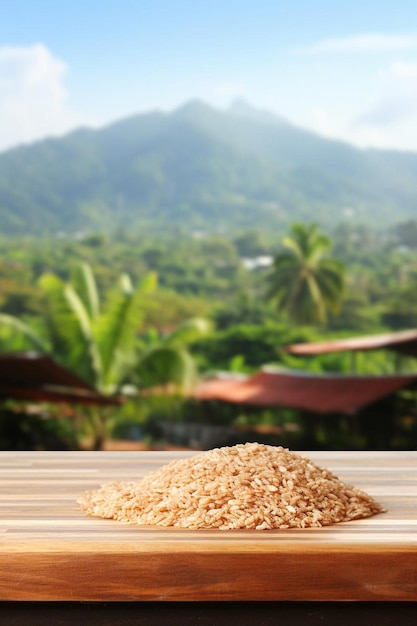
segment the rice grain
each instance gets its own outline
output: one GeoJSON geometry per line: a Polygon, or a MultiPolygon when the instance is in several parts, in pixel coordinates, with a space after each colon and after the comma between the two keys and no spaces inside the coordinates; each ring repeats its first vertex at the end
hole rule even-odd
{"type": "Polygon", "coordinates": [[[368,517],[383,511],[382,507],[364,492],[345,484],[329,471],[314,464],[311,460],[284,448],[255,443],[247,443],[229,447],[217,448],[186,458],[172,461],[135,482],[111,482],[94,491],[86,492],[78,503],[88,515],[112,519],[131,524],[169,526],[192,529],[253,529],[260,530],[317,527],[368,517]]]}

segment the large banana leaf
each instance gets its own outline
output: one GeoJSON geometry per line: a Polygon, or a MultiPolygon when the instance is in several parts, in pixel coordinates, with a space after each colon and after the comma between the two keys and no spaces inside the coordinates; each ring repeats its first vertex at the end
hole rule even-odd
{"type": "Polygon", "coordinates": [[[48,352],[48,347],[45,341],[30,328],[27,324],[15,317],[5,314],[0,314],[0,324],[11,329],[21,335],[25,337],[30,347],[33,347],[42,352],[48,352]]]}
{"type": "Polygon", "coordinates": [[[106,305],[105,312],[98,317],[94,326],[94,332],[101,355],[102,371],[101,387],[103,391],[113,388],[123,376],[128,364],[132,361],[136,337],[142,321],[141,300],[142,294],[156,288],[156,275],[150,273],[135,290],[133,287],[130,278],[127,274],[123,274],[120,278],[117,288],[110,293],[106,305]]]}
{"type": "Polygon", "coordinates": [[[75,372],[93,385],[97,385],[100,378],[101,369],[100,356],[92,332],[91,321],[82,301],[71,285],[67,285],[57,276],[50,274],[43,276],[40,280],[40,284],[46,296],[46,302],[45,319],[51,341],[54,356],[75,372]]]}
{"type": "Polygon", "coordinates": [[[91,320],[97,318],[100,312],[99,297],[96,281],[91,267],[88,263],[80,262],[74,268],[71,274],[71,284],[81,300],[91,320]]]}
{"type": "Polygon", "coordinates": [[[92,320],[87,311],[80,297],[71,285],[67,285],[64,290],[64,296],[72,313],[77,323],[76,330],[77,334],[82,340],[72,346],[72,357],[77,366],[77,373],[87,368],[90,373],[90,379],[95,386],[99,386],[102,374],[102,366],[100,353],[92,329],[92,320]]]}
{"type": "Polygon", "coordinates": [[[132,373],[133,382],[140,388],[148,388],[157,387],[174,384],[178,391],[183,392],[191,390],[197,381],[197,373],[195,363],[190,354],[184,349],[170,346],[160,345],[151,348],[140,356],[132,373]]]}
{"type": "Polygon", "coordinates": [[[210,321],[203,318],[193,318],[188,320],[179,326],[169,335],[163,339],[164,345],[175,346],[184,346],[189,344],[208,334],[213,329],[210,321]]]}

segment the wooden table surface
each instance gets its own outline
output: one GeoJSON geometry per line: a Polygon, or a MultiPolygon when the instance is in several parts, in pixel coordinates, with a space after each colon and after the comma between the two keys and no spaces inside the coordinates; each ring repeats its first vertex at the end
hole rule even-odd
{"type": "Polygon", "coordinates": [[[75,502],[84,492],[114,479],[135,480],[172,459],[193,454],[185,452],[0,452],[0,600],[70,600],[74,601],[195,600],[318,600],[417,601],[417,452],[307,452],[301,453],[334,472],[344,481],[365,490],[386,508],[388,512],[369,518],[318,529],[258,531],[192,531],[170,528],[129,526],[116,521],[87,517],[75,502]]]}

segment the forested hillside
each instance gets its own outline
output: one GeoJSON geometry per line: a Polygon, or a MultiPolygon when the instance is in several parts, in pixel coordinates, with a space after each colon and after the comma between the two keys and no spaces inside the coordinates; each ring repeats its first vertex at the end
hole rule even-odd
{"type": "Polygon", "coordinates": [[[360,150],[340,142],[328,140],[298,128],[269,113],[255,110],[243,103],[236,103],[226,111],[217,110],[199,102],[191,102],[170,114],[155,112],[132,117],[99,130],[80,129],[60,139],[50,139],[4,152],[0,156],[0,228],[3,233],[48,233],[98,230],[111,231],[120,226],[153,230],[179,224],[185,231],[200,229],[228,231],[258,226],[283,230],[294,220],[308,221],[315,220],[324,224],[334,224],[347,217],[357,223],[387,224],[414,216],[417,205],[417,154],[372,150],[360,150]]]}

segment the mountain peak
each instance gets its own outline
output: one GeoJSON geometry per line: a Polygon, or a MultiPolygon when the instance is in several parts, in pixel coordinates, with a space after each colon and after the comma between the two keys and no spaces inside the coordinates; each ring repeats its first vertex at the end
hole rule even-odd
{"type": "Polygon", "coordinates": [[[265,109],[257,108],[243,98],[236,98],[225,111],[217,108],[199,99],[193,99],[187,102],[174,111],[174,115],[190,119],[199,120],[216,115],[222,115],[225,113],[232,116],[263,124],[286,125],[290,125],[285,119],[265,109]]]}
{"type": "Polygon", "coordinates": [[[201,100],[196,98],[188,101],[173,111],[173,115],[177,116],[186,117],[193,117],[202,115],[206,115],[212,113],[217,110],[201,100]]]}
{"type": "Polygon", "coordinates": [[[304,220],[313,216],[315,221],[332,222],[351,214],[364,222],[380,223],[407,218],[414,215],[417,202],[415,178],[417,155],[362,151],[343,143],[326,139],[297,127],[270,112],[255,107],[243,100],[237,100],[227,109],[219,109],[199,100],[191,100],[171,113],[152,112],[133,116],[98,130],[76,132],[52,141],[45,141],[0,154],[0,228],[3,232],[16,233],[87,229],[113,228],[128,224],[138,228],[165,228],[166,223],[214,230],[259,227],[282,229],[289,221],[304,220]],[[19,178],[19,189],[13,182],[19,178]]]}
{"type": "Polygon", "coordinates": [[[255,107],[243,98],[238,98],[233,101],[228,110],[229,114],[236,116],[243,117],[250,120],[266,124],[285,125],[289,123],[279,116],[267,110],[255,107]]]}

